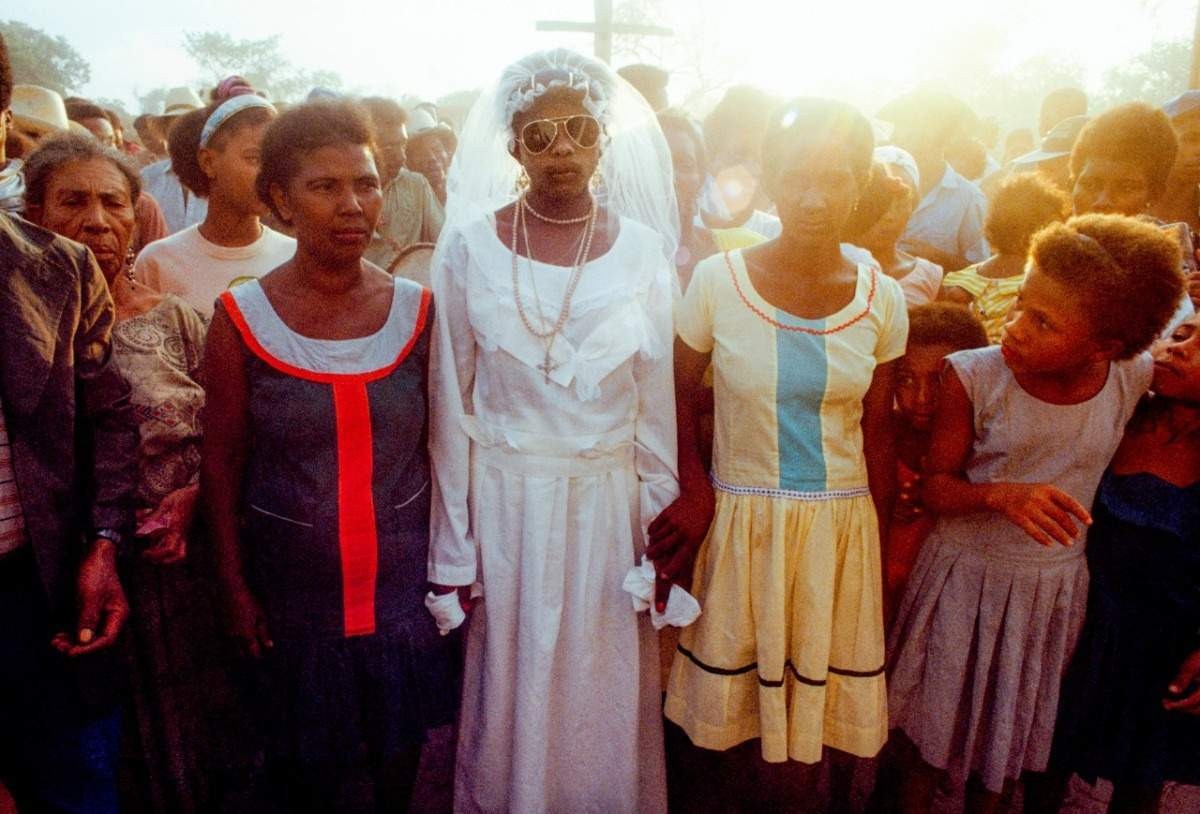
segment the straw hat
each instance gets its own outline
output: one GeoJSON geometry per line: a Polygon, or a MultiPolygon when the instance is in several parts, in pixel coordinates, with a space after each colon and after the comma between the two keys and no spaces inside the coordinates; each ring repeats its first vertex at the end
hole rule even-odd
{"type": "Polygon", "coordinates": [[[38,137],[54,132],[66,132],[69,128],[69,123],[62,97],[54,91],[40,86],[19,84],[13,86],[12,92],[11,109],[15,124],[22,130],[38,137]]]}
{"type": "Polygon", "coordinates": [[[163,112],[159,118],[167,118],[182,115],[205,106],[198,94],[191,87],[174,87],[169,90],[164,101],[163,112]]]}
{"type": "Polygon", "coordinates": [[[1081,115],[1071,117],[1060,122],[1044,136],[1038,148],[1012,160],[1014,167],[1022,167],[1070,155],[1074,145],[1084,126],[1090,120],[1088,116],[1081,115]]]}
{"type": "Polygon", "coordinates": [[[1186,91],[1163,104],[1163,109],[1172,120],[1176,120],[1200,110],[1200,90],[1193,89],[1186,91]]]}
{"type": "Polygon", "coordinates": [[[454,147],[455,137],[453,130],[446,124],[439,121],[430,111],[428,103],[422,103],[408,110],[408,119],[406,123],[406,129],[410,143],[419,138],[430,136],[435,136],[445,144],[447,149],[452,151],[454,147]]]}

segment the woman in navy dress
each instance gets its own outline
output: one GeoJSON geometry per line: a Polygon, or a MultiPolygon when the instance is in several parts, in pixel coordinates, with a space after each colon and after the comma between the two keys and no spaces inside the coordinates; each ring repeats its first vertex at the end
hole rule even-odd
{"type": "Polygon", "coordinates": [[[299,107],[278,118],[264,137],[258,191],[278,218],[296,230],[296,256],[264,277],[227,291],[219,298],[206,349],[209,433],[205,439],[202,478],[231,632],[247,656],[259,661],[268,761],[280,800],[287,810],[337,811],[343,778],[366,754],[379,810],[402,810],[408,804],[426,728],[451,720],[455,699],[451,651],[423,607],[428,540],[429,466],[426,448],[426,368],[432,305],[430,292],[409,280],[393,279],[362,259],[381,207],[380,185],[367,127],[354,107],[325,103],[299,107]]]}
{"type": "Polygon", "coordinates": [[[1091,581],[1083,633],[1063,685],[1046,801],[1034,800],[1039,810],[1058,810],[1070,772],[1092,782],[1101,777],[1114,783],[1109,812],[1157,812],[1164,786],[1169,780],[1193,786],[1200,782],[1200,316],[1194,314],[1156,346],[1152,395],[1140,405],[1098,490],[1086,551],[1091,581]]]}

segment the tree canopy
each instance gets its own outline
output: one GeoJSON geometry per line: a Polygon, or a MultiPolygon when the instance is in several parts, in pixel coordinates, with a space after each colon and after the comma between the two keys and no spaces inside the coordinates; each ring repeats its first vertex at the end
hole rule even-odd
{"type": "Polygon", "coordinates": [[[66,96],[78,91],[90,81],[91,70],[87,61],[62,36],[54,37],[38,29],[16,20],[0,21],[0,32],[3,36],[8,50],[15,83],[32,84],[48,88],[66,96]]]}
{"type": "Polygon", "coordinates": [[[256,88],[267,91],[273,98],[292,101],[302,97],[311,89],[318,86],[334,89],[341,87],[341,79],[330,71],[309,71],[297,68],[280,52],[279,35],[258,39],[236,39],[225,32],[205,32],[188,32],[184,34],[184,49],[199,66],[213,84],[232,74],[240,75],[256,88]]]}

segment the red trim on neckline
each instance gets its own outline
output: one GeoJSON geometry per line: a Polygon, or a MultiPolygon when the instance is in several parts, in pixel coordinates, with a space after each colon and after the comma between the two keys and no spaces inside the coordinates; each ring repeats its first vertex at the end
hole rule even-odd
{"type": "Polygon", "coordinates": [[[259,341],[250,327],[235,298],[232,290],[227,290],[220,295],[219,299],[248,348],[263,361],[280,372],[298,378],[326,384],[336,384],[352,382],[370,382],[388,375],[406,359],[413,349],[425,327],[432,296],[430,289],[423,288],[412,334],[393,362],[379,369],[353,374],[312,371],[295,366],[271,354],[259,341]]]}
{"type": "MultiPolygon", "coordinates": [[[[871,273],[870,286],[866,300],[866,306],[860,314],[830,328],[815,329],[797,325],[789,325],[773,318],[750,301],[740,284],[737,272],[731,260],[730,251],[724,253],[725,262],[735,289],[743,304],[757,316],[778,330],[782,330],[818,336],[825,336],[840,332],[856,324],[870,314],[877,289],[877,273],[874,267],[869,267],[871,273]]],[[[815,322],[828,321],[828,317],[809,319],[795,316],[776,307],[775,309],[794,319],[815,322]]],[[[856,279],[854,300],[858,291],[857,267],[856,263],[856,279]]],[[[752,285],[747,268],[746,273],[748,282],[752,285]]],[[[763,299],[761,295],[756,293],[759,298],[763,299]]]]}

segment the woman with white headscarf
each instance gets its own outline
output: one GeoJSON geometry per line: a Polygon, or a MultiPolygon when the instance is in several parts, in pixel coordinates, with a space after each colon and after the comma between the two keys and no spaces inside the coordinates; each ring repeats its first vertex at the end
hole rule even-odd
{"type": "Polygon", "coordinates": [[[649,107],[631,87],[598,61],[562,49],[527,56],[505,70],[497,86],[480,99],[467,120],[448,180],[447,220],[432,267],[437,313],[431,363],[431,448],[435,471],[428,603],[444,630],[462,623],[462,609],[482,593],[468,636],[455,794],[456,811],[663,811],[665,798],[658,655],[649,618],[636,614],[621,582],[644,552],[646,525],[678,494],[671,344],[677,217],[668,147],[649,107]]]}
{"type": "Polygon", "coordinates": [[[944,272],[941,266],[905,251],[898,246],[916,205],[919,176],[915,160],[905,151],[891,145],[875,148],[874,169],[843,232],[843,239],[867,250],[885,273],[900,283],[907,304],[910,308],[930,303],[938,298],[944,272]]]}

